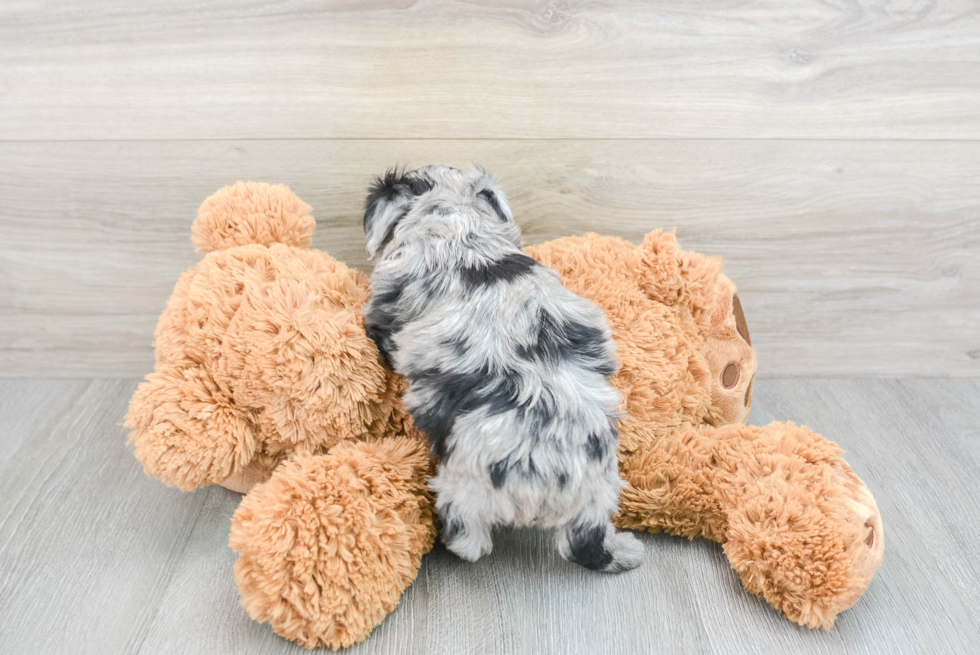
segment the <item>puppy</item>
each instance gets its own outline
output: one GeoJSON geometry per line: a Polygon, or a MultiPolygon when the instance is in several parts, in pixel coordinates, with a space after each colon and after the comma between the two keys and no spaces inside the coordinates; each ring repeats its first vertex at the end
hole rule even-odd
{"type": "Polygon", "coordinates": [[[503,192],[483,170],[465,173],[445,166],[431,166],[401,174],[391,170],[369,190],[364,218],[367,255],[380,258],[371,279],[372,296],[364,312],[366,329],[389,364],[410,382],[404,401],[417,426],[425,432],[439,461],[436,475],[431,481],[446,547],[464,559],[475,561],[492,550],[491,528],[496,525],[555,527],[561,557],[593,570],[618,573],[638,566],[643,548],[633,534],[616,532],[610,520],[617,511],[621,484],[617,460],[618,436],[615,424],[620,396],[607,379],[619,368],[606,319],[599,307],[563,288],[558,275],[521,252],[520,235],[503,192]]]}

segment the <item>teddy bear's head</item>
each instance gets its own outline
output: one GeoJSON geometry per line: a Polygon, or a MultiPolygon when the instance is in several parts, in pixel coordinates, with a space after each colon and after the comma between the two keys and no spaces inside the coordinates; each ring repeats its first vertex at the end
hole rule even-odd
{"type": "Polygon", "coordinates": [[[744,423],[751,406],[751,388],[757,362],[734,286],[721,272],[721,261],[680,250],[674,235],[657,230],[647,235],[641,245],[595,234],[564,238],[527,248],[527,253],[559,272],[565,285],[577,294],[593,299],[605,312],[613,332],[622,369],[613,381],[623,394],[626,415],[620,426],[621,452],[625,457],[637,447],[669,434],[682,425],[744,423]]]}
{"type": "MultiPolygon", "coordinates": [[[[698,324],[700,334],[703,339],[701,350],[706,359],[711,381],[711,399],[707,422],[715,426],[746,422],[751,409],[753,381],[757,367],[757,356],[753,347],[739,297],[735,286],[729,278],[722,273],[720,259],[707,257],[698,253],[678,251],[676,255],[686,294],[687,305],[698,324]]],[[[644,246],[664,239],[665,235],[650,234],[644,246]]]]}
{"type": "Polygon", "coordinates": [[[149,473],[183,490],[217,482],[241,491],[268,477],[277,464],[288,456],[320,453],[341,441],[368,440],[389,432],[401,382],[383,366],[375,344],[365,334],[360,310],[370,293],[368,277],[321,252],[307,250],[315,224],[308,206],[282,185],[240,183],[223,189],[205,201],[193,226],[193,242],[207,253],[201,263],[182,275],[156,327],[156,371],[135,395],[129,415],[137,456],[149,473]]]}

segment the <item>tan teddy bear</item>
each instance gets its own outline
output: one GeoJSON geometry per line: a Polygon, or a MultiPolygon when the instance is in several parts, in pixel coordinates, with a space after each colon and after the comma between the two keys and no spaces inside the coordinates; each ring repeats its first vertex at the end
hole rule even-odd
{"type": "MultiPolygon", "coordinates": [[[[307,646],[345,647],[362,640],[397,604],[435,540],[434,504],[425,484],[433,465],[425,438],[414,426],[400,402],[405,382],[384,366],[375,345],[365,334],[360,310],[369,295],[368,277],[308,247],[314,226],[309,207],[283,186],[237,183],[206,200],[193,227],[193,241],[206,257],[181,277],[156,330],[156,369],[134,394],[127,419],[136,453],[147,473],[185,491],[215,483],[246,494],[232,521],[231,546],[240,555],[234,569],[244,605],[254,619],[270,623],[277,633],[307,646]]],[[[746,426],[756,359],[734,287],[715,260],[680,251],[673,236],[654,231],[641,246],[598,235],[565,238],[529,248],[528,253],[559,272],[568,288],[597,302],[608,315],[623,367],[613,382],[624,394],[626,415],[620,426],[620,466],[626,480],[618,526],[719,540],[746,587],[798,624],[827,627],[865,591],[880,562],[884,544],[881,522],[871,493],[841,458],[840,448],[804,427],[777,423],[762,428],[746,426]]]]}

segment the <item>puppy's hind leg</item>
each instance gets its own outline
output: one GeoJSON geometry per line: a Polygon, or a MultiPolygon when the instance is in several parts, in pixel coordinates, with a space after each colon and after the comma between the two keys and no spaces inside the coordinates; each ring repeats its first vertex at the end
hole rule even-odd
{"type": "Polygon", "coordinates": [[[591,570],[609,573],[620,573],[635,568],[641,563],[644,552],[642,544],[633,534],[625,532],[617,532],[610,521],[590,522],[577,519],[558,528],[557,537],[559,552],[563,558],[591,570]]]}
{"type": "Polygon", "coordinates": [[[617,532],[610,519],[618,510],[618,501],[620,482],[615,460],[611,459],[586,480],[577,500],[578,511],[559,526],[556,536],[559,552],[563,558],[591,570],[613,573],[621,572],[635,568],[641,563],[644,552],[641,542],[631,533],[617,532]]]}
{"type": "Polygon", "coordinates": [[[432,489],[436,494],[436,509],[442,523],[440,538],[448,549],[464,560],[474,562],[491,552],[493,547],[491,532],[492,522],[487,496],[487,491],[478,481],[464,480],[457,483],[449,482],[444,475],[437,475],[431,482],[432,489]]]}

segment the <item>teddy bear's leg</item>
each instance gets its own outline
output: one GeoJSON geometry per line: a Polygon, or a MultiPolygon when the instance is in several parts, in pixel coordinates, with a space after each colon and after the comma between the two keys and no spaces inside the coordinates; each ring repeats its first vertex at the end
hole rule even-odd
{"type": "Polygon", "coordinates": [[[130,440],[135,446],[135,454],[148,474],[155,476],[167,484],[188,491],[200,486],[221,482],[243,468],[251,459],[256,447],[254,426],[241,412],[203,369],[163,366],[139,386],[131,402],[125,424],[132,430],[130,440]]]}
{"type": "Polygon", "coordinates": [[[436,495],[436,508],[442,524],[440,537],[447,549],[466,561],[474,562],[492,552],[493,545],[491,533],[492,526],[486,519],[493,514],[488,490],[482,483],[467,477],[455,478],[441,470],[430,484],[436,495]]]}
{"type": "Polygon", "coordinates": [[[835,445],[806,428],[789,423],[774,423],[761,429],[763,442],[754,467],[739,468],[732,477],[727,536],[723,549],[748,590],[762,597],[794,622],[810,627],[831,628],[838,614],[853,605],[869,587],[883,556],[884,536],[880,514],[870,491],[845,462],[835,445]]]}
{"type": "Polygon", "coordinates": [[[620,527],[668,532],[689,537],[706,537],[722,543],[731,564],[749,591],[761,596],[791,620],[810,627],[830,627],[838,614],[853,605],[868,587],[881,561],[884,543],[881,520],[871,493],[844,461],[837,446],[807,428],[788,423],[774,423],[764,427],[730,425],[719,428],[689,426],[624,459],[622,471],[629,483],[622,493],[622,512],[614,519],[620,527]]]}
{"type": "Polygon", "coordinates": [[[324,645],[336,649],[362,641],[373,628],[397,606],[400,596],[417,575],[422,555],[430,550],[435,536],[431,497],[425,485],[430,463],[427,445],[421,440],[401,437],[374,442],[341,443],[325,455],[302,458],[282,464],[268,482],[258,485],[246,496],[233,518],[229,545],[240,554],[234,568],[244,607],[256,621],[269,622],[277,633],[310,648],[324,645]]]}

